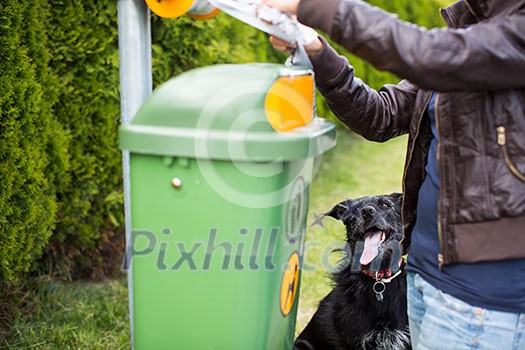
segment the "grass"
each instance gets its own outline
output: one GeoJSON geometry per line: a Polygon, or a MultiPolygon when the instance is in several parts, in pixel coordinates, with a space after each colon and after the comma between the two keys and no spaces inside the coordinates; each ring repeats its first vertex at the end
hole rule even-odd
{"type": "MultiPolygon", "coordinates": [[[[26,299],[30,301],[24,310],[19,310],[12,332],[12,336],[0,344],[0,349],[130,349],[127,289],[125,278],[102,283],[86,282],[69,283],[53,280],[41,282],[26,299]]],[[[322,214],[330,209],[341,200],[367,195],[400,191],[406,138],[395,139],[385,144],[373,144],[346,132],[339,132],[337,147],[324,156],[318,173],[312,186],[308,224],[313,223],[313,214],[322,214]]],[[[327,218],[323,221],[324,227],[318,226],[309,227],[307,231],[307,246],[305,257],[307,264],[313,268],[303,272],[299,309],[296,331],[301,332],[315,310],[319,301],[330,289],[329,271],[331,266],[335,265],[339,257],[335,254],[330,253],[336,243],[342,242],[344,231],[342,225],[334,220],[327,218]]]]}
{"type": "Polygon", "coordinates": [[[51,280],[42,282],[39,287],[31,291],[30,301],[25,310],[20,310],[11,337],[0,344],[0,349],[43,349],[47,350],[64,349],[130,349],[127,288],[124,278],[101,283],[85,282],[66,283],[61,281],[51,280]]]}

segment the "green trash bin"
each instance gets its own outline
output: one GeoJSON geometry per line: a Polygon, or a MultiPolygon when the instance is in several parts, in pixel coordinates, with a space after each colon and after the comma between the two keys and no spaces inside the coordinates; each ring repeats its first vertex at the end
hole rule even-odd
{"type": "Polygon", "coordinates": [[[120,148],[130,152],[132,237],[128,245],[131,324],[134,349],[291,349],[293,344],[310,183],[321,155],[335,145],[335,126],[320,118],[313,118],[313,75],[309,70],[271,64],[214,65],[187,72],[164,83],[146,101],[130,124],[120,128],[120,148]]]}

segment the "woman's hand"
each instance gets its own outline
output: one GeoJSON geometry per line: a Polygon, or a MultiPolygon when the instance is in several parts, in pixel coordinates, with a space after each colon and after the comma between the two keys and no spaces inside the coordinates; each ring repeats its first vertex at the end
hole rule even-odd
{"type": "Polygon", "coordinates": [[[300,0],[262,0],[261,2],[261,6],[264,5],[274,8],[278,9],[279,11],[289,13],[293,15],[296,15],[298,6],[300,0]]]}
{"type": "MultiPolygon", "coordinates": [[[[291,50],[297,46],[290,43],[274,36],[270,36],[270,42],[275,49],[279,51],[286,52],[284,53],[290,54],[291,50]]],[[[314,41],[304,46],[306,52],[308,56],[312,57],[319,53],[323,48],[323,44],[319,38],[316,38],[314,41]]]]}
{"type": "MultiPolygon", "coordinates": [[[[291,14],[294,16],[296,15],[298,6],[300,0],[262,0],[260,6],[264,6],[265,5],[269,7],[275,8],[282,12],[286,12],[291,14]]],[[[274,36],[270,36],[270,42],[275,49],[286,53],[290,54],[292,49],[296,48],[297,46],[290,43],[274,36]]],[[[321,51],[323,47],[321,40],[318,37],[310,43],[304,46],[306,52],[308,56],[313,57],[321,51]]]]}

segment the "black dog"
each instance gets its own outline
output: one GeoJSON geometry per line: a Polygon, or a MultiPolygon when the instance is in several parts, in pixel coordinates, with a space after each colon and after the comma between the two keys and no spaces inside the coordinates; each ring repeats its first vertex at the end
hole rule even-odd
{"type": "Polygon", "coordinates": [[[402,194],[392,194],[348,200],[340,203],[325,215],[341,220],[346,226],[347,233],[346,256],[342,269],[332,276],[336,286],[320,303],[318,309],[307,326],[295,341],[294,349],[324,349],[328,350],[345,349],[395,350],[411,348],[408,327],[405,274],[403,270],[401,245],[402,229],[400,209],[402,194]]]}

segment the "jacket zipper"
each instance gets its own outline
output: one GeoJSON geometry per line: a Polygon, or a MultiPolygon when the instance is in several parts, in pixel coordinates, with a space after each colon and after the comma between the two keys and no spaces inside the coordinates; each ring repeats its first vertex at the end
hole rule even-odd
{"type": "MultiPolygon", "coordinates": [[[[441,139],[439,127],[438,106],[440,95],[441,94],[437,93],[435,104],[435,120],[438,137],[437,157],[439,172],[440,170],[440,183],[439,188],[441,193],[442,183],[443,183],[442,178],[441,159],[440,161],[441,156],[440,137],[441,139]]],[[[441,216],[441,212],[439,204],[439,196],[438,198],[438,219],[437,223],[438,235],[440,247],[440,252],[437,257],[438,263],[438,270],[441,271],[444,263],[444,256],[443,254],[445,250],[444,245],[442,234],[441,216]]]]}
{"type": "MultiPolygon", "coordinates": [[[[405,193],[405,187],[407,170],[412,160],[413,153],[415,148],[416,141],[419,136],[422,121],[431,99],[431,93],[426,101],[422,112],[419,116],[418,124],[414,138],[406,163],[404,170],[402,182],[403,186],[403,193],[405,193]]],[[[402,222],[405,223],[405,218],[404,211],[403,209],[401,213],[402,218],[402,222]]],[[[405,209],[405,196],[403,196],[402,203],[402,208],[405,209]]],[[[403,238],[400,242],[402,245],[405,238],[403,238]]]]}
{"type": "Polygon", "coordinates": [[[517,177],[520,181],[525,182],[525,175],[521,174],[517,168],[515,167],[510,158],[506,145],[506,131],[504,126],[498,126],[497,129],[498,138],[497,139],[498,144],[501,148],[504,156],[505,161],[508,167],[513,174],[513,175],[517,177]]]}

